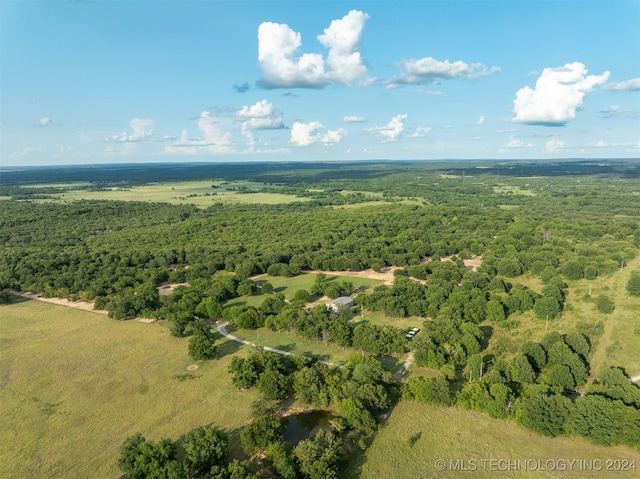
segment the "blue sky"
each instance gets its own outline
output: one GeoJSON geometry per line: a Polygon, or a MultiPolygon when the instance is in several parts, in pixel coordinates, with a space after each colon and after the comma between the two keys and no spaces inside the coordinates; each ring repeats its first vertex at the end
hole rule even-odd
{"type": "Polygon", "coordinates": [[[0,165],[189,161],[299,161],[383,159],[415,159],[638,158],[640,154],[640,1],[583,1],[343,1],[56,1],[0,0],[1,131],[0,165]]]}

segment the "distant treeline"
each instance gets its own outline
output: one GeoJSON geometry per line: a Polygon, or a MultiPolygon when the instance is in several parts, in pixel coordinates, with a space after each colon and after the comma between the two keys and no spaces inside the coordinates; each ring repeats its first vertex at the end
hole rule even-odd
{"type": "Polygon", "coordinates": [[[291,184],[302,181],[317,182],[340,179],[364,180],[387,176],[394,173],[411,172],[436,172],[459,176],[497,175],[512,177],[541,177],[609,175],[630,178],[640,178],[640,163],[637,159],[599,160],[526,161],[473,160],[465,161],[401,161],[377,160],[353,162],[311,162],[209,163],[161,163],[78,165],[8,168],[4,169],[0,176],[0,185],[33,185],[47,183],[89,182],[99,184],[116,184],[139,185],[151,183],[208,179],[247,180],[270,183],[291,184]]]}

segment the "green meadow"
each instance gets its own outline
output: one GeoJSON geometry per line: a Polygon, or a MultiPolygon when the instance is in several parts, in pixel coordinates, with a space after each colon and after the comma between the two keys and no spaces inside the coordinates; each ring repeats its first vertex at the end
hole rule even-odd
{"type": "Polygon", "coordinates": [[[358,454],[343,477],[365,479],[495,479],[509,478],[536,479],[579,479],[636,478],[640,476],[640,452],[624,447],[605,447],[597,446],[579,438],[546,438],[511,421],[492,419],[487,415],[457,407],[447,408],[423,403],[403,401],[394,408],[367,450],[358,454]],[[620,471],[625,463],[627,471],[620,471]]]}
{"type": "Polygon", "coordinates": [[[191,204],[201,208],[206,208],[216,204],[238,204],[242,203],[265,204],[278,204],[309,200],[305,198],[277,193],[263,192],[264,183],[245,181],[189,181],[158,183],[139,186],[112,187],[96,190],[81,188],[87,184],[54,184],[38,185],[42,187],[64,187],[69,189],[63,193],[52,194],[49,201],[62,202],[70,202],[82,200],[107,200],[130,201],[162,202],[173,204],[191,204]]]}
{"type": "Polygon", "coordinates": [[[25,300],[0,308],[0,452],[1,476],[8,478],[116,478],[122,475],[117,466],[120,445],[125,438],[137,432],[152,440],[167,437],[176,440],[193,428],[212,423],[231,432],[233,450],[238,450],[238,429],[251,417],[251,403],[260,396],[256,391],[238,392],[231,383],[227,368],[232,355],[238,353],[239,344],[222,339],[217,342],[220,359],[197,363],[198,369],[188,371],[187,367],[193,364],[187,353],[187,339],[174,338],[155,322],[149,324],[132,321],[118,322],[99,314],[41,302],[25,300]],[[192,379],[180,381],[179,375],[191,374],[192,379]]]}
{"type": "MultiPolygon", "coordinates": [[[[592,378],[598,375],[602,369],[611,365],[623,366],[630,376],[640,375],[640,305],[640,299],[635,298],[627,293],[626,286],[632,271],[640,270],[640,257],[635,257],[623,270],[591,280],[567,281],[569,288],[565,309],[559,317],[548,321],[537,319],[531,310],[525,314],[511,316],[508,322],[514,322],[514,327],[487,322],[486,325],[491,328],[490,348],[509,353],[516,353],[523,342],[528,340],[539,341],[548,333],[555,331],[563,335],[575,329],[587,335],[591,342],[591,353],[589,359],[592,378]],[[594,299],[601,294],[605,294],[615,301],[615,310],[609,314],[598,312],[594,299]]],[[[523,276],[510,281],[520,283],[539,292],[543,289],[540,279],[523,276]]]]}
{"type": "MultiPolygon", "coordinates": [[[[316,279],[316,273],[305,273],[292,277],[271,276],[266,274],[253,278],[259,286],[266,282],[271,283],[274,288],[274,292],[283,294],[287,300],[293,299],[296,291],[303,289],[310,291],[316,279]]],[[[328,283],[346,281],[351,282],[356,290],[365,290],[383,283],[380,280],[350,276],[344,276],[332,275],[329,271],[327,274],[328,283]]],[[[259,306],[268,295],[262,294],[256,294],[249,296],[244,296],[228,301],[225,306],[259,306]]]]}

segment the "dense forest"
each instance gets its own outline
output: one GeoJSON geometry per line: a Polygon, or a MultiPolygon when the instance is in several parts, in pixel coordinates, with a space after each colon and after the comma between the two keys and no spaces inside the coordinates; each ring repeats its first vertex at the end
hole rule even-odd
{"type": "MultiPolygon", "coordinates": [[[[293,398],[318,408],[332,408],[342,416],[338,428],[292,448],[282,442],[278,419],[262,409],[242,439],[246,456],[262,453],[266,467],[281,477],[337,477],[349,430],[358,431],[361,448],[374,433],[382,413],[400,398],[475,409],[497,418],[509,418],[546,436],[575,434],[604,445],[623,444],[640,449],[640,390],[617,364],[601,371],[591,371],[590,358],[598,329],[547,333],[540,341],[525,341],[515,353],[489,347],[492,328],[519,328],[515,317],[527,313],[538,321],[551,321],[564,314],[571,285],[578,280],[611,276],[635,259],[640,248],[640,163],[614,162],[425,164],[407,162],[399,163],[252,165],[190,165],[147,168],[139,165],[93,168],[56,168],[46,179],[58,182],[85,181],[83,188],[138,185],[156,181],[203,179],[252,180],[260,192],[292,195],[290,204],[215,204],[208,208],[152,202],[80,200],[68,203],[47,201],[73,186],[42,186],[43,169],[3,172],[0,205],[0,290],[31,291],[47,297],[92,301],[116,320],[140,316],[166,320],[174,336],[190,335],[189,352],[195,360],[216,357],[207,320],[226,320],[239,329],[268,328],[308,340],[354,349],[354,356],[340,369],[259,351],[234,359],[230,372],[238,389],[259,388],[267,402],[293,398]],[[291,301],[271,290],[269,282],[255,282],[254,275],[294,277],[306,271],[379,271],[394,266],[394,282],[358,293],[349,280],[327,283],[325,274],[319,274],[311,291],[299,290],[291,301]],[[400,356],[410,351],[417,365],[438,372],[434,377],[409,377],[400,387],[375,358],[400,356]],[[355,309],[308,308],[311,301],[325,295],[333,299],[346,294],[355,298],[355,309]],[[424,321],[420,333],[410,342],[393,318],[417,317],[424,321]],[[354,312],[378,311],[390,320],[383,326],[354,320],[354,312]],[[265,297],[259,306],[228,306],[230,299],[260,293],[265,297]],[[165,283],[182,283],[171,295],[159,296],[158,287],[165,283]],[[479,268],[467,268],[465,259],[482,258],[479,268]]],[[[152,444],[138,434],[122,445],[121,469],[131,477],[148,477],[142,457],[162,456],[163,477],[246,477],[249,464],[223,462],[228,439],[214,428],[194,431],[180,447],[200,441],[212,450],[207,457],[189,453],[186,463],[175,460],[175,443],[152,444]]],[[[607,293],[582,298],[602,314],[610,314],[617,306],[607,293]]],[[[640,296],[639,272],[624,286],[629,296],[640,296]]]]}

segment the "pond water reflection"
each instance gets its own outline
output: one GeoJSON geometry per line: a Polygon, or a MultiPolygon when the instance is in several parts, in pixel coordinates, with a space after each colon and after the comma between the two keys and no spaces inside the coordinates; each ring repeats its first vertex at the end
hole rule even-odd
{"type": "Polygon", "coordinates": [[[331,411],[321,410],[315,410],[313,411],[307,411],[287,416],[285,418],[286,429],[283,436],[285,441],[293,445],[305,439],[312,439],[320,429],[324,429],[331,428],[330,420],[337,418],[331,411]]]}

